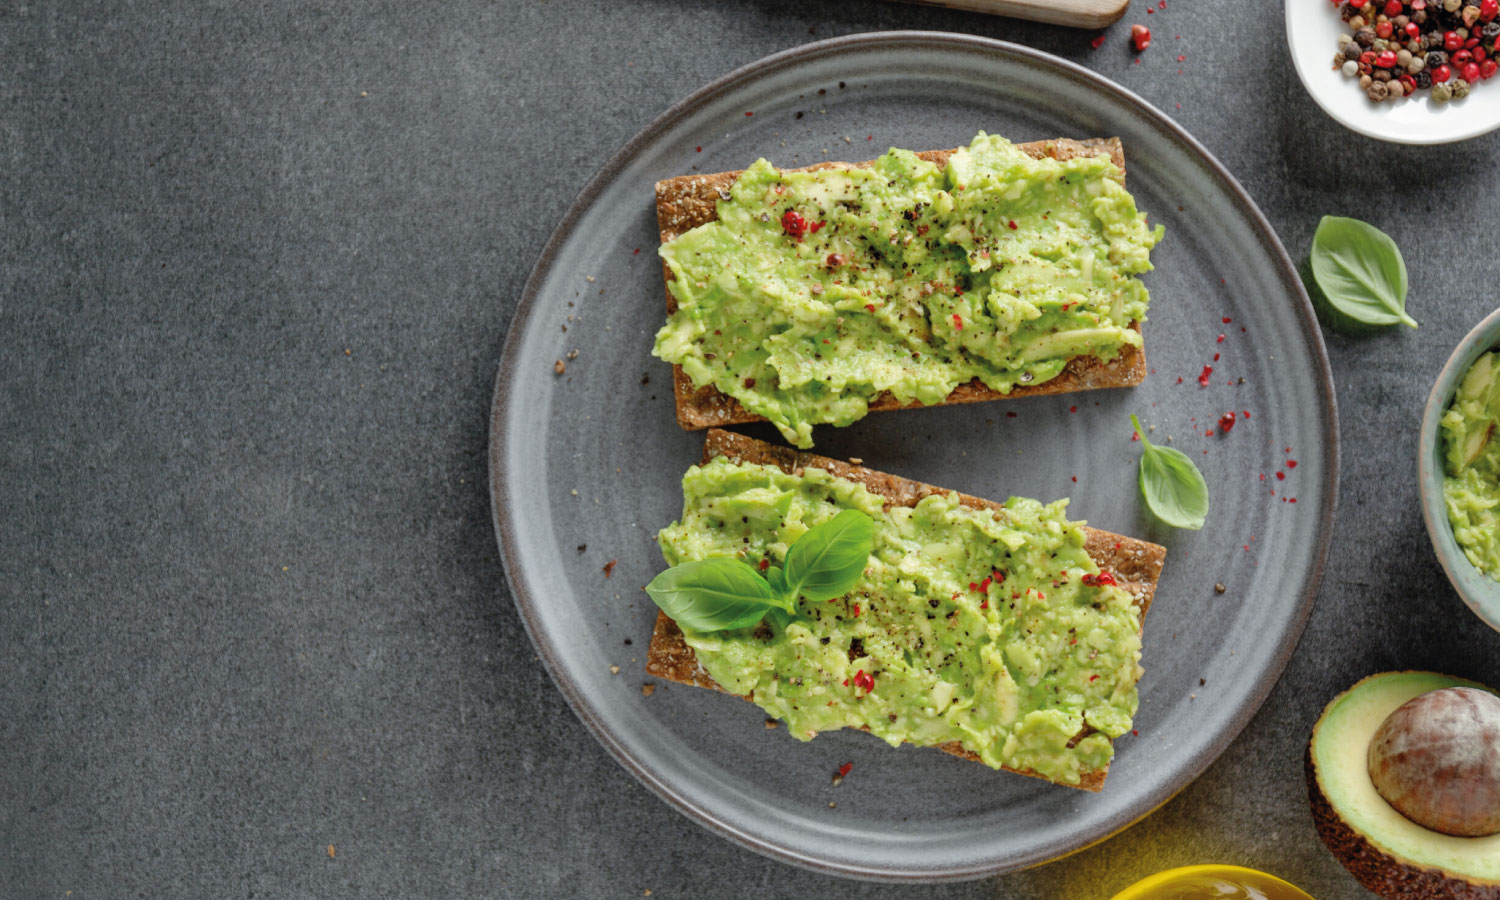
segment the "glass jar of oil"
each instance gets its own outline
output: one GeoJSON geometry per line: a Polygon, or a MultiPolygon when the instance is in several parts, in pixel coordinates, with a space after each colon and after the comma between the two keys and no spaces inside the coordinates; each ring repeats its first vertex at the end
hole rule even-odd
{"type": "Polygon", "coordinates": [[[1116,895],[1113,900],[1314,900],[1311,896],[1284,880],[1257,870],[1228,865],[1199,865],[1168,870],[1146,878],[1116,895]]]}

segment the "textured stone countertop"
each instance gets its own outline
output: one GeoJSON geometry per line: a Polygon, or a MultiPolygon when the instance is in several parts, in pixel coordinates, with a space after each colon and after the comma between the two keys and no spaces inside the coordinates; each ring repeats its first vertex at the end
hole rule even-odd
{"type": "Polygon", "coordinates": [[[1432,557],[1418,511],[1413,459],[1421,404],[1450,347],[1493,306],[1497,137],[1433,149],[1393,147],[1344,132],[1312,104],[1289,66],[1278,3],[1247,22],[1247,4],[1174,0],[1148,17],[1140,1],[1096,50],[1088,33],[876,0],[458,0],[448,3],[137,3],[89,12],[84,3],[0,3],[0,511],[0,896],[21,898],[230,897],[633,897],[1016,898],[1101,900],[1136,877],[1173,865],[1217,859],[1275,870],[1324,900],[1367,897],[1316,840],[1303,794],[1301,746],[1323,702],[1361,675],[1393,668],[1435,668],[1500,684],[1500,638],[1464,611],[1432,557]],[[492,380],[524,277],[574,194],[608,155],[671,103],[708,80],[768,53],[832,35],[895,28],[949,29],[1018,41],[1085,64],[1172,114],[1238,176],[1299,260],[1322,213],[1356,214],[1388,230],[1405,251],[1420,330],[1328,338],[1341,412],[1343,471],[1331,564],[1298,654],[1252,726],[1202,778],[1140,825],[1067,861],[988,881],[925,887],[859,884],[811,874],[759,857],[700,829],[637,784],[584,730],[537,662],[507,593],[491,527],[485,455],[492,380]],[[1150,24],[1157,43],[1136,61],[1127,33],[1133,22],[1150,24]]]}

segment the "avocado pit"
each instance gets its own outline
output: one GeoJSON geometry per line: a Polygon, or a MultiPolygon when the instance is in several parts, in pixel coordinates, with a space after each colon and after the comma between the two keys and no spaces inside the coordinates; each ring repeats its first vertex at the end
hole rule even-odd
{"type": "Polygon", "coordinates": [[[1500,697],[1469,687],[1449,687],[1425,693],[1403,704],[1385,719],[1368,745],[1369,775],[1379,795],[1409,820],[1440,833],[1460,837],[1481,837],[1500,833],[1500,697]]]}

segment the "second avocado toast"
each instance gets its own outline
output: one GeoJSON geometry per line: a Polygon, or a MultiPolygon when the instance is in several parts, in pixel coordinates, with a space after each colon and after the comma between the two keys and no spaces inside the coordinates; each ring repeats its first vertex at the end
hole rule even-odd
{"type": "MultiPolygon", "coordinates": [[[[992,717],[993,736],[1002,740],[1025,730],[1027,714],[1040,713],[1033,721],[1066,731],[1053,734],[1057,746],[1030,754],[1000,750],[990,760],[1032,758],[1033,766],[1002,761],[996,767],[1091,791],[1102,789],[1111,755],[1102,727],[1117,735],[1131,728],[1141,625],[1153,599],[1166,551],[1158,545],[1085,527],[1073,536],[1088,561],[1056,574],[1055,587],[1014,597],[995,571],[974,584],[959,583],[951,598],[946,590],[922,598],[933,615],[903,637],[892,630],[884,658],[891,664],[920,670],[923,651],[937,649],[935,638],[917,632],[959,626],[972,632],[963,653],[998,663],[981,669],[1015,683],[1032,702],[992,717]],[[1092,738],[1095,766],[1065,758],[1057,769],[1049,765],[1092,738]],[[1091,613],[1112,602],[1122,604],[1112,622],[1091,613]],[[1110,653],[1121,657],[1112,668],[1094,671],[1091,664],[1110,653]],[[1110,701],[1090,705],[1089,693],[1107,687],[1110,701]],[[1023,633],[1036,622],[1061,624],[1045,633],[1023,633]],[[1085,614],[1067,629],[1076,607],[1085,614]]],[[[1004,505],[823,457],[780,447],[720,429],[708,431],[702,465],[717,459],[746,468],[770,467],[792,476],[822,472],[881,501],[888,510],[916,508],[926,498],[956,498],[961,508],[992,513],[997,522],[1009,515],[1004,505]]],[[[703,666],[685,634],[665,613],[658,614],[646,661],[647,673],[673,682],[725,690],[703,666]]],[[[850,672],[820,678],[814,702],[857,706],[885,688],[885,678],[874,668],[882,655],[868,634],[848,640],[850,672]],[[843,678],[862,676],[869,681],[841,684],[843,678]]],[[[865,618],[882,599],[866,594],[843,614],[853,618],[810,627],[806,638],[827,644],[847,622],[865,618]]],[[[929,709],[918,699],[898,716],[917,719],[964,718],[966,709],[929,709]]],[[[936,742],[943,751],[975,761],[987,761],[955,739],[936,742]]],[[[784,640],[764,625],[738,635],[743,642],[784,640]]],[[[759,473],[746,471],[742,495],[766,491],[759,473]]],[[[960,684],[957,695],[970,699],[986,690],[982,684],[960,684]]],[[[747,526],[746,552],[777,552],[751,537],[747,526]]],[[[749,523],[755,505],[728,499],[749,523]]],[[[965,672],[966,665],[939,659],[940,670],[965,672]]],[[[938,578],[908,573],[926,588],[938,583],[938,578]]],[[[929,681],[943,682],[935,671],[929,681]]]]}

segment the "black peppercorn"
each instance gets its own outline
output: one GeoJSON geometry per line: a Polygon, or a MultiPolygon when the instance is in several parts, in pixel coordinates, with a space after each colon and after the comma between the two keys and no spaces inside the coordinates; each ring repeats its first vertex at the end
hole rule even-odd
{"type": "Polygon", "coordinates": [[[1491,21],[1483,26],[1481,30],[1481,34],[1486,43],[1492,42],[1495,38],[1500,37],[1500,21],[1491,21]]]}
{"type": "Polygon", "coordinates": [[[1416,84],[1419,90],[1426,90],[1431,88],[1432,82],[1430,74],[1425,69],[1418,72],[1413,76],[1416,84]]]}
{"type": "Polygon", "coordinates": [[[1373,44],[1376,39],[1376,34],[1374,30],[1369,28],[1362,28],[1355,33],[1354,38],[1357,44],[1364,48],[1368,48],[1373,44]]]}
{"type": "Polygon", "coordinates": [[[1343,60],[1355,61],[1359,60],[1362,50],[1357,44],[1351,43],[1345,49],[1343,55],[1343,60]]]}
{"type": "Polygon", "coordinates": [[[1442,51],[1430,51],[1425,58],[1426,68],[1431,69],[1447,64],[1448,60],[1447,53],[1442,51]]]}

